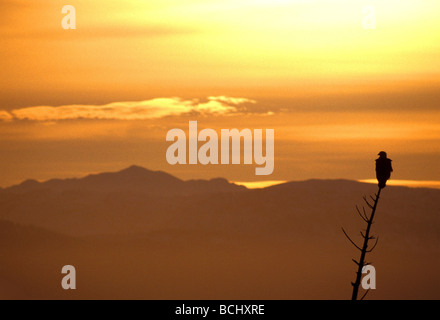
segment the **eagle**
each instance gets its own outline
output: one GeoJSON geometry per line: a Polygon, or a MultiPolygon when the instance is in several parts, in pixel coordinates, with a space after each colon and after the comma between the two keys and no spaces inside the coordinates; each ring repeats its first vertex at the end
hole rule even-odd
{"type": "Polygon", "coordinates": [[[393,172],[392,164],[392,160],[387,158],[387,153],[384,151],[382,151],[377,155],[381,156],[376,160],[376,176],[378,181],[378,185],[381,189],[386,187],[387,180],[389,180],[391,175],[391,172],[393,172]]]}

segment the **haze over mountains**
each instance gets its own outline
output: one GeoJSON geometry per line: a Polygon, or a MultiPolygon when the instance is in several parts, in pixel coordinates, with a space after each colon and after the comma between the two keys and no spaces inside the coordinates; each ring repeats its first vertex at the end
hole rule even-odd
{"type": "MultiPolygon", "coordinates": [[[[114,298],[177,299],[349,299],[355,268],[351,260],[359,255],[343,236],[341,226],[351,233],[354,239],[361,240],[359,233],[365,227],[355,211],[355,205],[362,205],[362,196],[375,193],[377,186],[344,180],[315,180],[288,183],[263,189],[251,190],[230,183],[224,179],[205,181],[183,181],[163,172],[155,172],[134,166],[119,172],[91,175],[81,179],[53,180],[42,183],[30,180],[16,186],[0,190],[0,237],[3,244],[0,250],[0,298],[22,297],[28,298],[114,298]],[[74,292],[65,292],[60,288],[61,267],[70,263],[78,268],[79,289],[74,292]]],[[[382,193],[372,234],[380,236],[379,244],[370,257],[378,273],[377,290],[371,293],[371,298],[403,299],[408,298],[438,299],[440,256],[440,190],[387,187],[382,193]]]]}

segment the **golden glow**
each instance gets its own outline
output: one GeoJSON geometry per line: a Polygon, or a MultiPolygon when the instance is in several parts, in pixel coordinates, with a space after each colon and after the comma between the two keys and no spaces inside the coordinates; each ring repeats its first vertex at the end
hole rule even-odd
{"type": "MultiPolygon", "coordinates": [[[[421,181],[413,180],[390,180],[386,183],[391,186],[403,186],[415,188],[431,188],[440,189],[440,181],[429,181],[419,180],[421,181]]],[[[257,181],[255,182],[231,182],[233,183],[247,187],[249,189],[258,189],[283,184],[289,181],[257,181]]],[[[367,183],[372,184],[377,184],[377,179],[367,179],[365,180],[359,180],[359,182],[367,183]]]]}
{"type": "Polygon", "coordinates": [[[87,88],[86,82],[93,83],[95,88],[116,88],[120,84],[129,85],[138,92],[147,85],[154,87],[165,81],[170,87],[181,84],[198,86],[215,85],[238,87],[259,85],[272,86],[301,86],[304,81],[312,81],[316,84],[349,83],[354,79],[379,81],[380,77],[388,77],[387,83],[408,78],[415,82],[440,72],[439,59],[435,59],[440,49],[440,23],[437,18],[440,11],[440,2],[408,0],[367,1],[376,8],[377,30],[366,30],[362,28],[364,1],[348,0],[273,1],[227,0],[125,1],[122,7],[120,1],[77,1],[71,3],[77,7],[78,29],[69,33],[60,28],[61,15],[58,1],[39,2],[25,7],[19,15],[20,7],[10,7],[5,14],[15,14],[16,19],[0,28],[6,50],[2,52],[1,67],[11,75],[0,80],[4,88],[20,84],[36,86],[59,85],[82,89],[87,88]],[[38,78],[38,83],[32,80],[38,78]]]}
{"type": "MultiPolygon", "coordinates": [[[[440,189],[440,181],[427,181],[421,180],[423,181],[411,180],[389,180],[386,185],[395,186],[403,186],[417,188],[433,188],[440,189]]],[[[365,180],[360,180],[360,182],[370,183],[375,184],[377,184],[377,180],[372,179],[369,179],[365,180]]]]}
{"type": "Polygon", "coordinates": [[[288,182],[286,181],[257,181],[253,182],[231,182],[239,185],[244,186],[249,189],[259,189],[277,185],[282,184],[288,182]]]}

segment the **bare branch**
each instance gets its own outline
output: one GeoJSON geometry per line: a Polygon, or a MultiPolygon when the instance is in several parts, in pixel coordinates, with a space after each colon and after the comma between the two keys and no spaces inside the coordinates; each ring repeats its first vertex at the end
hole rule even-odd
{"type": "Polygon", "coordinates": [[[366,213],[365,207],[361,207],[363,208],[363,213],[365,217],[367,220],[366,222],[369,223],[370,221],[370,220],[366,213]]]}
{"type": "Polygon", "coordinates": [[[370,291],[370,290],[369,288],[361,298],[360,300],[363,301],[361,300],[365,300],[364,299],[370,291]]]}
{"type": "Polygon", "coordinates": [[[376,246],[378,242],[379,238],[378,236],[375,242],[375,243],[371,249],[367,250],[368,253],[372,252],[376,246]]]}
{"type": "Polygon", "coordinates": [[[347,234],[343,228],[342,229],[343,232],[347,238],[356,248],[362,252],[362,249],[357,246],[347,234]]]}
{"type": "MultiPolygon", "coordinates": [[[[366,239],[366,235],[361,231],[360,233],[363,238],[366,239]]],[[[375,237],[373,236],[369,236],[368,239],[369,240],[375,239],[375,237]]]]}
{"type": "Polygon", "coordinates": [[[364,217],[361,213],[358,206],[356,204],[356,209],[359,215],[364,221],[368,223],[368,220],[365,216],[366,216],[365,214],[365,210],[363,207],[364,211],[364,217]]]}
{"type": "Polygon", "coordinates": [[[374,208],[373,205],[370,204],[366,197],[367,196],[363,196],[363,198],[368,207],[372,209],[374,208]]]}

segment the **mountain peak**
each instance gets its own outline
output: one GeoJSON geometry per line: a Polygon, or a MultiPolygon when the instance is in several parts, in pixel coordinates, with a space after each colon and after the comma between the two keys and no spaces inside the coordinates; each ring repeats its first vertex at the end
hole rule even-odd
{"type": "Polygon", "coordinates": [[[129,167],[120,171],[120,173],[124,172],[127,173],[131,173],[148,172],[153,172],[149,170],[140,166],[134,165],[133,165],[129,167]]]}
{"type": "Polygon", "coordinates": [[[40,183],[36,180],[32,179],[28,179],[21,183],[22,186],[26,186],[30,187],[31,186],[35,186],[39,184],[40,183]]]}

